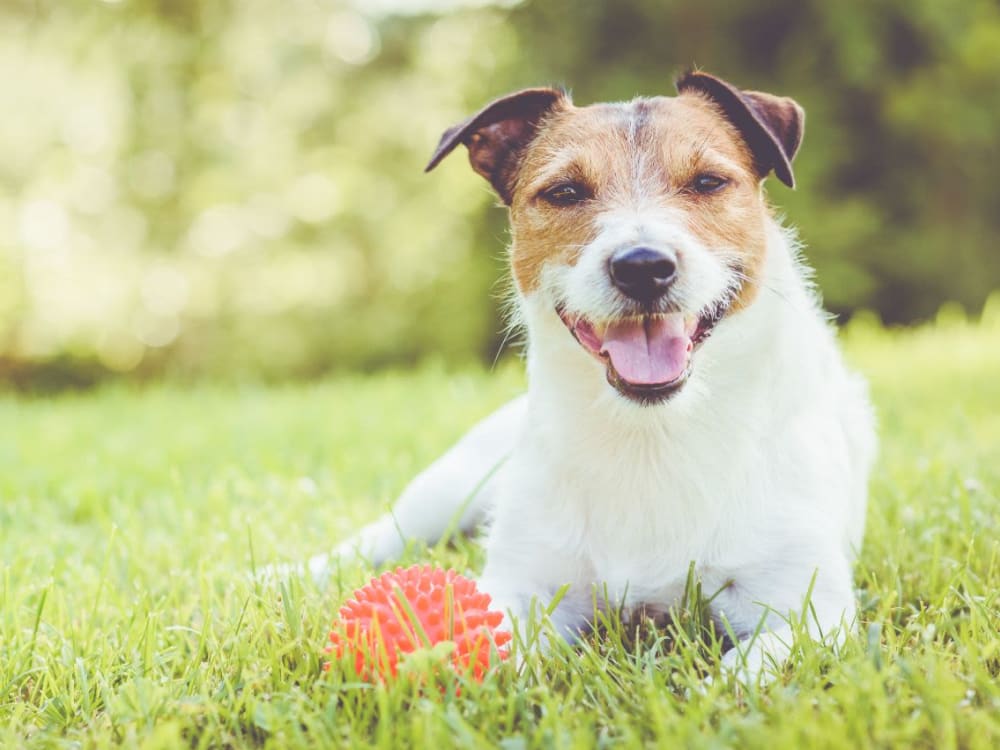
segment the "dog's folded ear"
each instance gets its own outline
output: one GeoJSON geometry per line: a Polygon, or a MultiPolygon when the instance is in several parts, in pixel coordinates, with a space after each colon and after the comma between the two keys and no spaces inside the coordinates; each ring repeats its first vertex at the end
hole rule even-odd
{"type": "Polygon", "coordinates": [[[445,131],[425,171],[430,171],[461,142],[468,148],[470,161],[474,170],[488,180],[505,203],[510,205],[513,185],[521,155],[536,133],[539,123],[546,114],[567,100],[564,92],[549,88],[533,88],[521,91],[496,100],[466,120],[445,131]]]}
{"type": "Polygon", "coordinates": [[[676,82],[677,92],[693,91],[702,93],[720,107],[728,120],[738,129],[753,154],[759,174],[764,177],[773,170],[778,179],[789,187],[795,187],[791,163],[802,141],[805,116],[803,109],[792,99],[754,91],[743,91],[713,76],[696,71],[683,74],[676,82]]]}

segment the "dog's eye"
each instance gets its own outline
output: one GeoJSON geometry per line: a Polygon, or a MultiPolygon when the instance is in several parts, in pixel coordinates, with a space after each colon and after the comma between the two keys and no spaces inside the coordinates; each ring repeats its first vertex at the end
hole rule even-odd
{"type": "Polygon", "coordinates": [[[696,175],[689,186],[696,192],[702,194],[708,194],[716,192],[728,184],[728,180],[720,176],[709,173],[704,173],[696,175]]]}
{"type": "Polygon", "coordinates": [[[552,204],[561,206],[570,205],[581,202],[587,199],[588,195],[586,188],[576,183],[561,183],[541,192],[540,197],[552,204]]]}

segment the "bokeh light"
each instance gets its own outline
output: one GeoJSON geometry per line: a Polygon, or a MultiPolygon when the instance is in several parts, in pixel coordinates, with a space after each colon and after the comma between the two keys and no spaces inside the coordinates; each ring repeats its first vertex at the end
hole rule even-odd
{"type": "Polygon", "coordinates": [[[525,85],[568,84],[580,102],[670,92],[670,76],[694,62],[741,84],[794,95],[810,112],[805,147],[797,163],[798,192],[773,187],[773,199],[800,228],[829,306],[843,318],[870,308],[887,322],[906,323],[934,316],[940,304],[953,299],[975,313],[1000,281],[999,216],[994,170],[997,153],[1000,8],[988,1],[842,6],[813,0],[760,4],[745,0],[709,8],[682,3],[459,0],[271,0],[70,2],[15,0],[0,7],[0,80],[0,334],[0,376],[57,365],[60,371],[302,378],[338,369],[407,364],[428,357],[492,360],[502,336],[500,305],[505,220],[484,183],[456,157],[428,177],[421,170],[441,131],[493,97],[525,85]]]}

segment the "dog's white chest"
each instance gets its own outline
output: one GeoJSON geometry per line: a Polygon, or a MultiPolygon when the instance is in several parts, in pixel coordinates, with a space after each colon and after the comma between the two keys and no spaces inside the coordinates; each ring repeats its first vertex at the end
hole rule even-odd
{"type": "Polygon", "coordinates": [[[512,516],[527,524],[552,531],[545,540],[576,586],[597,586],[599,598],[630,607],[641,604],[671,605],[682,596],[691,564],[704,568],[718,562],[718,547],[734,547],[717,543],[734,526],[733,515],[745,512],[745,456],[731,453],[725,471],[704,471],[713,464],[713,440],[688,441],[682,449],[660,436],[657,443],[639,436],[619,436],[609,454],[606,444],[584,440],[529,443],[520,450],[512,468],[514,484],[504,495],[518,508],[512,516]],[[544,498],[543,502],[518,502],[522,498],[544,498]]]}

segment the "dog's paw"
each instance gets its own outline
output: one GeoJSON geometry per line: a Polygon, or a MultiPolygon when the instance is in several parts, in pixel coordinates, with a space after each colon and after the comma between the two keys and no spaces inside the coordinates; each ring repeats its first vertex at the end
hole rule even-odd
{"type": "Polygon", "coordinates": [[[360,565],[373,566],[400,555],[404,548],[403,540],[391,517],[385,516],[363,528],[356,534],[326,553],[318,554],[305,561],[271,565],[257,571],[254,577],[260,582],[273,582],[286,581],[292,577],[309,578],[320,588],[324,588],[334,574],[344,565],[360,565]]]}
{"type": "Polygon", "coordinates": [[[767,684],[770,678],[766,677],[761,664],[747,663],[743,656],[738,649],[734,648],[724,654],[719,663],[719,673],[715,675],[711,674],[704,676],[684,689],[684,694],[686,699],[697,697],[703,698],[709,696],[714,688],[718,685],[725,689],[727,685],[735,688],[737,692],[759,686],[763,686],[767,684]]]}
{"type": "MultiPolygon", "coordinates": [[[[727,678],[744,687],[763,687],[775,681],[780,674],[781,666],[790,654],[792,633],[788,632],[765,632],[740,642],[723,655],[720,664],[721,678],[727,678]]],[[[707,684],[711,685],[710,677],[707,684]]]]}

